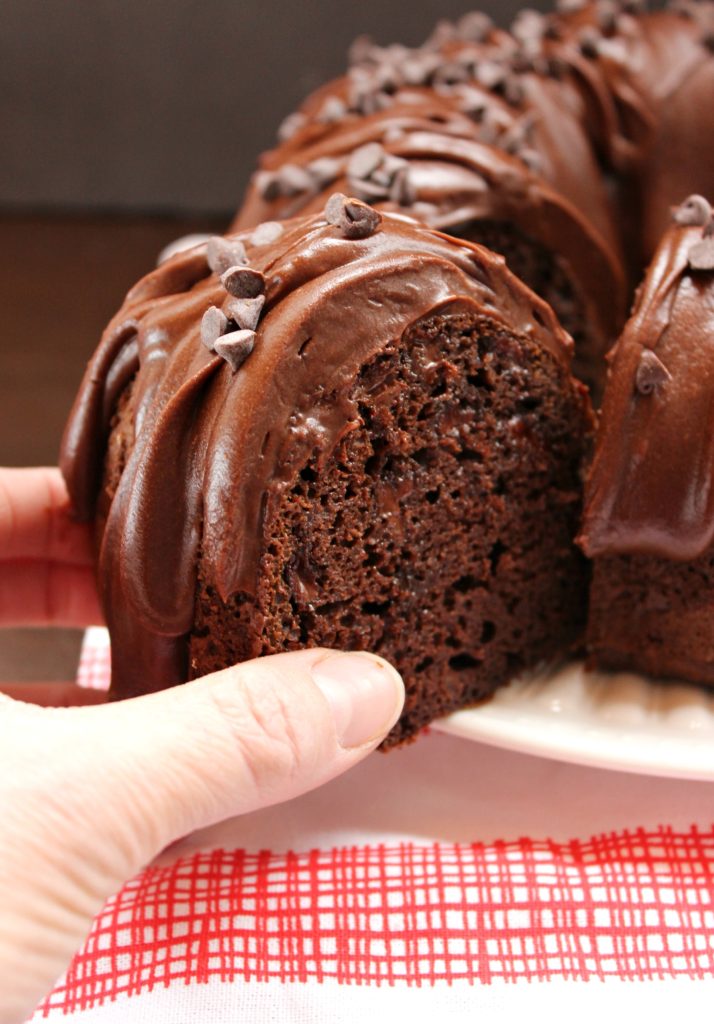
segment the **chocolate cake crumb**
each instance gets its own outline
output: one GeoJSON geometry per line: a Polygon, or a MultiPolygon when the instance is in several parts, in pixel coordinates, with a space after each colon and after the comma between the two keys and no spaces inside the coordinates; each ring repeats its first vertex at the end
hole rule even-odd
{"type": "MultiPolygon", "coordinates": [[[[518,671],[576,643],[583,627],[587,566],[572,544],[580,509],[580,462],[584,439],[580,400],[549,353],[485,316],[434,316],[415,325],[401,341],[388,344],[359,374],[347,399],[357,410],[360,425],[348,432],[329,456],[318,453],[296,468],[291,486],[272,484],[265,496],[261,539],[261,576],[255,596],[240,592],[224,604],[212,584],[199,577],[190,659],[193,677],[250,657],[309,646],[372,650],[393,661],[404,675],[408,691],[404,714],[384,744],[385,748],[414,737],[431,719],[483,698],[518,671]]],[[[336,396],[326,392],[321,399],[329,409],[336,396]]]]}

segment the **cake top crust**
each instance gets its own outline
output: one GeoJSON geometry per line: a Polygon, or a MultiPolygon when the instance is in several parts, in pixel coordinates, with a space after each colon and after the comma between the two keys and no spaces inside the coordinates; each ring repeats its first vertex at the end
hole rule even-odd
{"type": "Polygon", "coordinates": [[[714,331],[714,222],[708,200],[694,194],[673,212],[672,224],[664,236],[636,298],[632,315],[612,352],[594,459],[587,479],[581,545],[589,557],[611,554],[648,554],[679,561],[694,559],[709,550],[714,540],[714,331]]]}

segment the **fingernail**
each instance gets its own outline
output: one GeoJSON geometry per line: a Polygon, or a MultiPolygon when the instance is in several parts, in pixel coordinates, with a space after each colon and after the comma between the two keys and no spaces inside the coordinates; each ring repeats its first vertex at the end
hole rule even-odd
{"type": "Polygon", "coordinates": [[[330,705],[334,718],[338,739],[342,747],[347,748],[362,746],[384,736],[398,719],[404,700],[404,687],[400,676],[391,665],[377,656],[363,652],[330,654],[312,667],[313,678],[330,705]]]}

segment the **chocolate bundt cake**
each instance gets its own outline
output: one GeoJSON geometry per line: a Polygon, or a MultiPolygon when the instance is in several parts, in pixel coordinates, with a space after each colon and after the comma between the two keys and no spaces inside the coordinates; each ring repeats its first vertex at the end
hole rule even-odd
{"type": "Polygon", "coordinates": [[[638,296],[632,315],[612,354],[594,459],[587,483],[581,544],[594,563],[587,645],[594,663],[604,668],[631,669],[654,675],[714,684],[714,603],[711,584],[714,567],[714,489],[712,485],[714,418],[714,222],[708,201],[693,195],[674,213],[674,222],[663,238],[638,296]]]}
{"type": "MultiPolygon", "coordinates": [[[[570,377],[570,342],[550,308],[575,340],[575,371],[598,399],[605,377],[605,352],[623,328],[628,292],[665,227],[670,205],[691,191],[714,195],[711,120],[714,103],[714,0],[681,0],[655,12],[634,0],[564,0],[552,16],[523,11],[508,33],[477,13],[441,26],[419,49],[356,43],[347,75],[321,88],[281,127],[279,147],[264,156],[228,236],[174,256],[132,290],[90,364],[64,438],[62,464],[77,515],[96,522],[101,593],[113,641],[112,694],[117,697],[169,686],[246,658],[307,645],[376,650],[396,663],[407,683],[407,706],[387,745],[409,738],[433,718],[486,696],[521,670],[571,650],[584,628],[589,569],[574,544],[592,416],[585,390],[570,377]]],[[[680,210],[657,255],[614,357],[580,543],[596,561],[588,641],[596,663],[713,682],[707,589],[712,567],[707,426],[711,234],[708,207],[698,197],[680,210]]]]}
{"type": "Polygon", "coordinates": [[[487,17],[472,13],[453,25],[443,22],[421,48],[377,47],[362,39],[353,49],[348,75],[319,89],[280,129],[281,145],[264,156],[233,224],[236,229],[321,208],[329,191],[339,188],[381,208],[406,212],[439,229],[486,245],[505,255],[512,270],[551,304],[576,343],[574,370],[598,394],[604,378],[604,353],[620,332],[627,307],[625,279],[637,280],[667,222],[670,206],[692,190],[714,195],[714,166],[709,117],[714,101],[714,3],[681,1],[653,12],[634,0],[563,0],[555,14],[520,13],[509,32],[495,29],[487,17]]]}
{"type": "Polygon", "coordinates": [[[166,687],[257,655],[314,645],[377,651],[398,665],[408,686],[405,711],[386,744],[408,739],[435,717],[485,697],[520,670],[568,650],[585,626],[586,563],[573,543],[581,508],[581,459],[592,425],[586,391],[570,374],[571,342],[548,307],[508,271],[501,256],[336,194],[319,214],[216,240],[172,257],[135,287],[107,330],[88,368],[65,435],[61,460],[75,512],[97,524],[100,591],[112,639],[112,695],[117,698],[166,687]]]}

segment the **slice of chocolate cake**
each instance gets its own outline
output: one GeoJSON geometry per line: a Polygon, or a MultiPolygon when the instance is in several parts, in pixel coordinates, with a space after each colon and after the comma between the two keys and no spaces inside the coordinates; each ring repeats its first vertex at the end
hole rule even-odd
{"type": "Polygon", "coordinates": [[[407,682],[406,708],[387,745],[407,739],[436,717],[481,699],[522,669],[566,651],[579,637],[584,622],[585,563],[572,542],[580,514],[580,466],[592,421],[585,389],[570,376],[571,343],[549,308],[508,271],[501,256],[336,194],[323,213],[204,244],[169,260],[136,286],[108,328],[85,376],[64,440],[62,464],[77,515],[97,521],[100,589],[112,639],[112,695],[117,698],[170,686],[247,658],[307,646],[375,650],[396,664],[407,682]]]}
{"type": "Polygon", "coordinates": [[[639,292],[631,318],[613,352],[593,464],[588,478],[581,545],[594,562],[588,641],[593,663],[605,668],[632,669],[659,676],[714,684],[714,488],[711,481],[714,464],[714,227],[710,204],[700,196],[692,196],[674,212],[674,223],[665,235],[639,292]]]}

